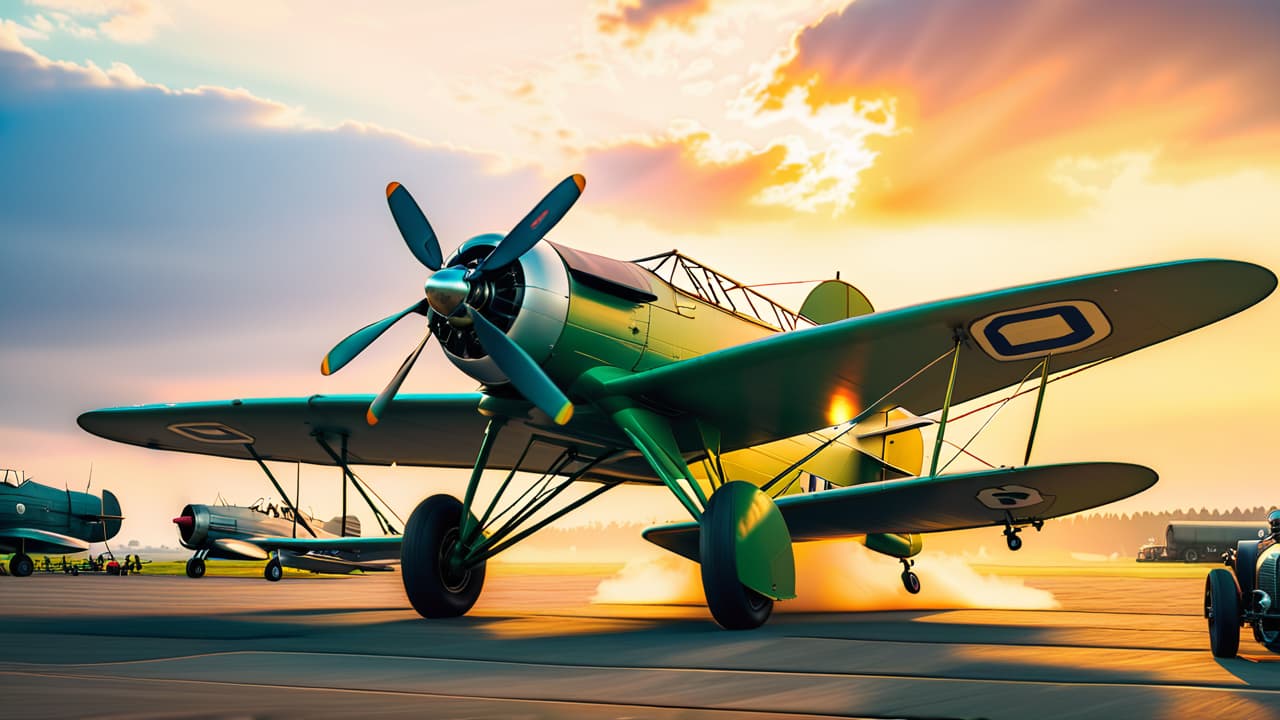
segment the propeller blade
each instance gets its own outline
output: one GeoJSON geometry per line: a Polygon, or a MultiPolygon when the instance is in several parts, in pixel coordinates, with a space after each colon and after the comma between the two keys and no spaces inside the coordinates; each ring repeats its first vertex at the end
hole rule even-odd
{"type": "Polygon", "coordinates": [[[580,196],[585,186],[585,177],[576,173],[562,181],[546,195],[520,223],[515,226],[499,243],[490,255],[484,259],[474,271],[474,276],[479,276],[502,268],[515,261],[543,238],[548,231],[560,221],[580,196]]]}
{"type": "Polygon", "coordinates": [[[566,424],[572,418],[574,407],[569,400],[524,350],[478,312],[468,306],[467,310],[481,344],[497,365],[521,394],[560,425],[566,424]]]}
{"type": "Polygon", "coordinates": [[[391,182],[387,187],[387,201],[394,219],[408,247],[418,261],[432,271],[439,270],[443,262],[442,254],[437,237],[418,205],[406,189],[397,182],[391,182]]]}
{"type": "Polygon", "coordinates": [[[331,375],[346,365],[390,327],[408,314],[415,312],[425,315],[428,308],[424,299],[398,313],[366,326],[346,337],[331,349],[322,360],[321,371],[323,375],[331,375]]]}
{"type": "Polygon", "coordinates": [[[370,426],[376,425],[390,403],[397,393],[431,336],[429,331],[417,347],[405,360],[396,374],[389,383],[373,401],[367,411],[366,420],[370,426]]]}

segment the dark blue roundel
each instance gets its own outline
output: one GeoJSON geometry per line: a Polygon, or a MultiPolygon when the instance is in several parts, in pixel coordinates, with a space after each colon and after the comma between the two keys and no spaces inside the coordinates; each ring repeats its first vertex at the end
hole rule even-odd
{"type": "Polygon", "coordinates": [[[1096,333],[1079,308],[1071,305],[1062,305],[1008,314],[994,319],[983,330],[986,340],[997,353],[1005,356],[1047,353],[1084,342],[1096,333]],[[1029,321],[1045,320],[1055,316],[1059,317],[1070,331],[1065,334],[1016,344],[1009,341],[1002,332],[1008,326],[1029,321]]]}
{"type": "Polygon", "coordinates": [[[1064,353],[1082,349],[1104,340],[1111,332],[1110,322],[1099,306],[1089,300],[1066,300],[993,313],[972,323],[969,333],[992,358],[1003,361],[1012,361],[1064,353]]]}

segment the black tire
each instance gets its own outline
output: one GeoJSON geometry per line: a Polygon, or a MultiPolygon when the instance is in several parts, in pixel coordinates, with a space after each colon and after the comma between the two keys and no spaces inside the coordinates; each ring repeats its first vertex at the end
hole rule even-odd
{"type": "Polygon", "coordinates": [[[1196,563],[1199,559],[1199,554],[1195,548],[1187,548],[1183,554],[1183,560],[1188,563],[1196,563]]]}
{"type": "Polygon", "coordinates": [[[23,553],[17,553],[11,559],[9,566],[10,573],[16,577],[26,577],[31,576],[34,571],[34,563],[30,557],[23,553]]]}
{"type": "Polygon", "coordinates": [[[1010,534],[1006,536],[1008,549],[1011,551],[1018,551],[1024,543],[1018,534],[1010,534]]]}
{"type": "Polygon", "coordinates": [[[911,594],[918,594],[921,590],[921,583],[917,574],[911,571],[905,571],[901,577],[905,589],[911,594]]]}
{"type": "Polygon", "coordinates": [[[1212,654],[1219,658],[1234,658],[1238,652],[1240,631],[1239,595],[1235,580],[1230,571],[1223,568],[1216,568],[1208,574],[1205,585],[1204,604],[1212,654]]]}
{"type": "Polygon", "coordinates": [[[194,557],[188,560],[186,564],[186,575],[190,578],[197,579],[204,576],[206,571],[205,562],[202,558],[194,557]]]}
{"type": "Polygon", "coordinates": [[[272,558],[264,568],[264,578],[271,582],[277,582],[282,579],[283,573],[282,566],[278,558],[272,558]]]}
{"type": "Polygon", "coordinates": [[[425,499],[416,507],[406,524],[401,548],[401,577],[408,599],[416,611],[425,618],[446,618],[463,616],[476,603],[482,589],[485,575],[484,561],[460,573],[449,572],[446,559],[458,542],[462,508],[461,502],[450,495],[435,495],[425,499]]]}
{"type": "Polygon", "coordinates": [[[743,585],[738,579],[736,564],[736,545],[734,536],[738,519],[734,516],[732,503],[728,501],[717,502],[727,496],[725,485],[715,492],[709,500],[701,520],[700,539],[700,562],[702,583],[708,606],[715,621],[723,628],[729,630],[757,629],[769,619],[774,605],[773,600],[743,585]]]}

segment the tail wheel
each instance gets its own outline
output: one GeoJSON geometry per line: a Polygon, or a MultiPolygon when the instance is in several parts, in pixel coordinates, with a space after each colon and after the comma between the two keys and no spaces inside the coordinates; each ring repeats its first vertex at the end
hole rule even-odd
{"type": "Polygon", "coordinates": [[[202,558],[194,557],[188,560],[186,564],[186,575],[190,578],[194,579],[203,577],[206,571],[205,562],[202,558]]]}
{"type": "Polygon", "coordinates": [[[23,553],[17,553],[12,558],[10,562],[9,569],[11,574],[16,577],[29,577],[34,571],[34,563],[30,557],[23,553]]]}
{"type": "Polygon", "coordinates": [[[450,495],[436,495],[425,499],[416,508],[406,524],[401,549],[401,574],[407,597],[416,611],[425,618],[457,617],[467,613],[476,602],[482,589],[485,575],[485,562],[460,570],[456,566],[462,510],[462,503],[450,495]]]}
{"type": "Polygon", "coordinates": [[[717,623],[728,630],[753,629],[764,624],[770,616],[774,605],[773,600],[743,585],[738,578],[735,535],[738,518],[733,504],[725,493],[718,490],[710,499],[701,519],[700,546],[701,577],[708,607],[717,623]]]}
{"type": "Polygon", "coordinates": [[[1204,601],[1204,612],[1208,627],[1212,654],[1220,658],[1234,658],[1238,651],[1240,631],[1239,595],[1234,578],[1229,570],[1222,568],[1211,570],[1206,579],[1204,601]]]}

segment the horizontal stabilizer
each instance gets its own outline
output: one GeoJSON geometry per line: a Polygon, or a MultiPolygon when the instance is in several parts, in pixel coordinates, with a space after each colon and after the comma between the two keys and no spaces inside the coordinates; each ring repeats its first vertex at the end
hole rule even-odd
{"type": "MultiPolygon", "coordinates": [[[[1152,469],[1133,464],[1098,462],[993,469],[970,473],[900,479],[784,497],[776,501],[794,541],[826,540],[870,533],[921,533],[1004,525],[1007,519],[1019,524],[1071,514],[1129,497],[1154,485],[1158,476],[1152,469]]],[[[643,535],[647,540],[690,559],[697,560],[699,540],[697,523],[688,522],[647,528],[643,535]]]]}
{"type": "Polygon", "coordinates": [[[13,552],[24,545],[27,553],[42,553],[61,554],[85,551],[89,549],[89,543],[81,539],[58,533],[31,528],[7,528],[0,531],[0,552],[13,552]]]}

